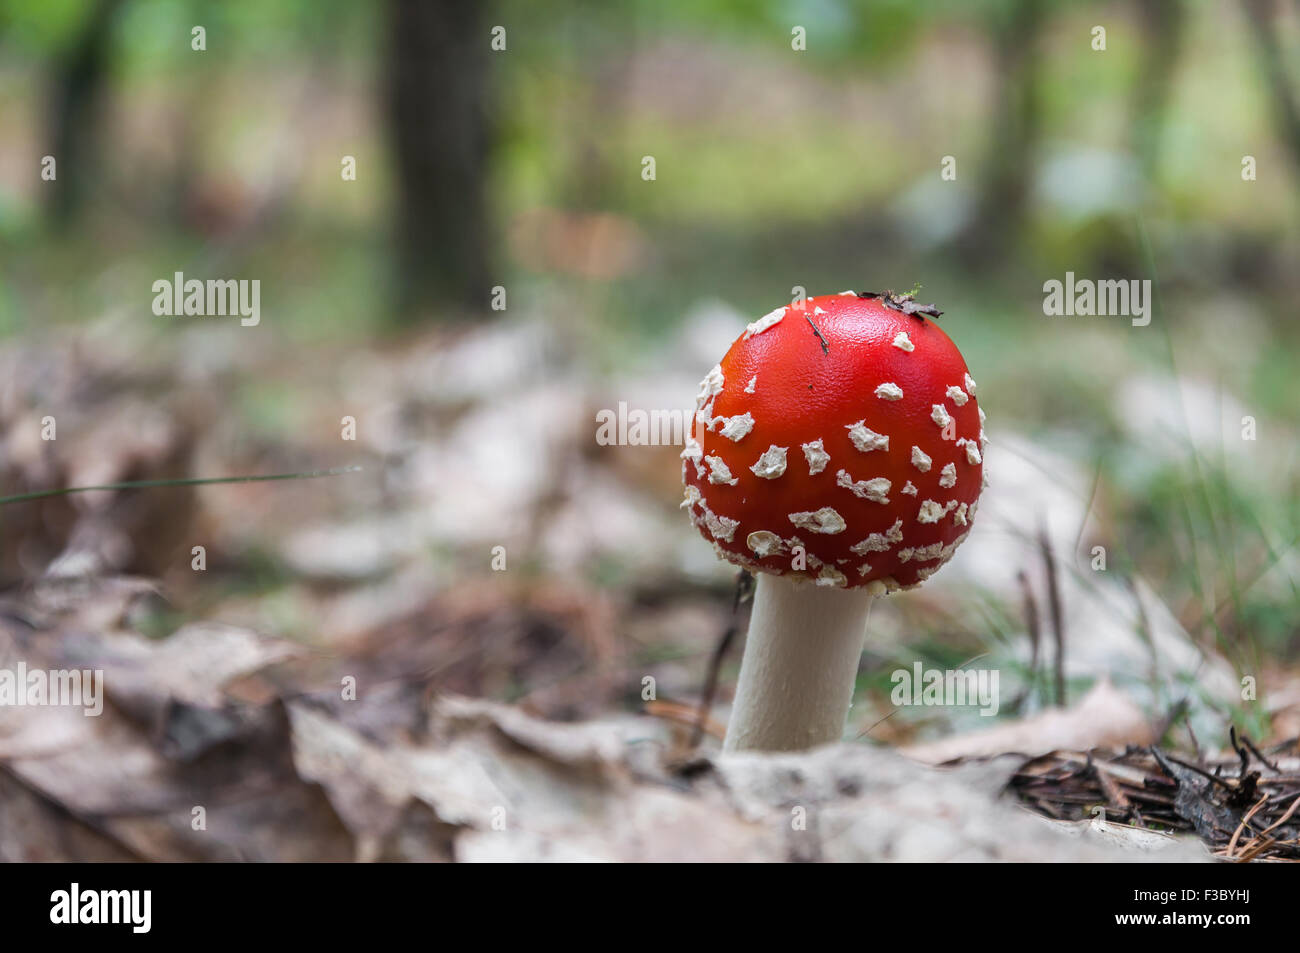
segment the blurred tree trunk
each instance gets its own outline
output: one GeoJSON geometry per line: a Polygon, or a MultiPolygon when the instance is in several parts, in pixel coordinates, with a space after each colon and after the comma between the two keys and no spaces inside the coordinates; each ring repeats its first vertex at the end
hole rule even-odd
{"type": "Polygon", "coordinates": [[[1300,176],[1300,109],[1275,31],[1276,4],[1271,0],[1244,0],[1245,9],[1257,49],[1259,61],[1271,95],[1278,133],[1295,166],[1296,172],[1300,176]]]}
{"type": "Polygon", "coordinates": [[[485,19],[486,3],[474,0],[388,0],[387,125],[397,173],[396,252],[399,309],[404,316],[449,309],[486,310],[490,285],[490,226],[486,188],[491,139],[487,107],[490,28],[485,19]]]}
{"type": "Polygon", "coordinates": [[[1186,14],[1183,0],[1138,0],[1139,23],[1143,41],[1132,105],[1132,146],[1145,181],[1152,183],[1159,163],[1161,139],[1172,86],[1173,76],[1181,51],[1185,34],[1186,14]]]}
{"type": "Polygon", "coordinates": [[[982,262],[1004,253],[1022,224],[1034,170],[1035,151],[1041,123],[1041,106],[1038,89],[1039,69],[1038,43],[1045,17],[1043,0],[1015,0],[998,19],[993,30],[994,49],[999,76],[994,112],[989,129],[989,154],[983,163],[984,185],[971,226],[959,241],[960,250],[969,261],[982,262]]]}
{"type": "Polygon", "coordinates": [[[82,209],[103,166],[97,160],[97,143],[111,51],[114,21],[122,5],[121,0],[97,0],[68,50],[56,63],[51,82],[49,121],[50,152],[57,164],[57,175],[50,190],[49,212],[56,225],[63,226],[74,220],[82,209]]]}
{"type": "Polygon", "coordinates": [[[579,83],[565,113],[566,130],[562,141],[574,152],[559,185],[558,206],[569,210],[602,211],[626,201],[622,191],[629,183],[620,153],[627,144],[626,133],[632,72],[637,58],[637,4],[620,7],[603,0],[573,0],[564,19],[566,34],[565,55],[573,65],[579,83]]]}

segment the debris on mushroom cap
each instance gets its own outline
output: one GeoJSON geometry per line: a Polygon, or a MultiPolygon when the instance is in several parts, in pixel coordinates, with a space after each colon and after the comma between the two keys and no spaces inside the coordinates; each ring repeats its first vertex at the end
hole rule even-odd
{"type": "Polygon", "coordinates": [[[837,485],[848,489],[856,495],[886,505],[889,501],[886,495],[891,487],[891,483],[888,479],[881,477],[868,480],[854,481],[847,471],[840,469],[835,476],[837,485]]]}
{"type": "Polygon", "coordinates": [[[889,445],[889,437],[875,432],[865,425],[865,420],[861,420],[853,424],[846,426],[851,440],[855,448],[863,452],[868,452],[879,449],[887,450],[889,445]]]}
{"type": "Polygon", "coordinates": [[[784,545],[780,537],[770,531],[760,530],[749,534],[746,539],[746,546],[761,558],[784,551],[784,545]]]}
{"type": "Polygon", "coordinates": [[[753,415],[746,413],[728,418],[722,417],[715,418],[715,422],[720,423],[719,432],[723,436],[731,440],[738,442],[752,430],[754,423],[753,415]]]}
{"type": "Polygon", "coordinates": [[[738,483],[738,478],[733,477],[727,464],[720,456],[708,455],[703,458],[710,470],[708,482],[716,484],[727,484],[734,485],[738,483]]]}
{"type": "Polygon", "coordinates": [[[825,451],[821,438],[801,445],[803,451],[809,467],[809,474],[814,475],[823,471],[830,460],[829,455],[825,451]]]}
{"type": "Polygon", "coordinates": [[[735,531],[740,522],[726,517],[720,517],[706,509],[705,514],[705,523],[711,535],[716,539],[731,542],[735,531]]]}
{"type": "Polygon", "coordinates": [[[787,464],[786,460],[787,448],[771,445],[759,458],[757,462],[750,468],[756,475],[766,479],[776,479],[785,473],[787,464]]]}
{"type": "Polygon", "coordinates": [[[843,573],[833,567],[824,565],[821,569],[815,581],[818,586],[822,586],[844,588],[847,584],[847,580],[843,573]]]}
{"type": "Polygon", "coordinates": [[[762,333],[780,322],[783,318],[787,309],[783,306],[770,312],[755,322],[748,325],[743,337],[747,339],[762,333]]]}
{"type": "Polygon", "coordinates": [[[901,530],[903,520],[899,519],[884,533],[872,533],[864,540],[850,548],[851,552],[864,556],[867,552],[887,552],[894,544],[902,541],[903,537],[901,530]]]}
{"type": "Polygon", "coordinates": [[[925,499],[921,504],[917,519],[923,523],[933,523],[938,521],[944,514],[944,509],[943,505],[930,499],[925,499]]]}
{"type": "Polygon", "coordinates": [[[788,514],[789,521],[799,527],[816,533],[833,534],[843,532],[846,527],[845,519],[832,507],[823,507],[814,512],[797,512],[788,514]]]}
{"type": "Polygon", "coordinates": [[[937,322],[874,298],[851,293],[807,298],[804,313],[816,316],[815,336],[803,319],[786,321],[788,307],[778,308],[751,324],[700,384],[692,428],[681,455],[686,494],[681,506],[721,557],[754,571],[766,571],[832,588],[864,588],[876,595],[916,586],[946,562],[969,531],[984,484],[982,412],[975,394],[975,384],[957,348],[937,322]]]}
{"type": "Polygon", "coordinates": [[[957,447],[965,447],[966,456],[969,463],[979,465],[982,461],[980,450],[976,441],[964,438],[956,440],[957,447]]]}

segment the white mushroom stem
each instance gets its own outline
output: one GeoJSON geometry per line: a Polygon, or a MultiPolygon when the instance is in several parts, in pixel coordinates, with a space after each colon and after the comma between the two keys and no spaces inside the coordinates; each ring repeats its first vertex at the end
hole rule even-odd
{"type": "Polygon", "coordinates": [[[850,708],[872,597],[865,588],[841,589],[795,583],[768,573],[759,573],[736,695],[723,750],[800,750],[840,740],[850,708]]]}

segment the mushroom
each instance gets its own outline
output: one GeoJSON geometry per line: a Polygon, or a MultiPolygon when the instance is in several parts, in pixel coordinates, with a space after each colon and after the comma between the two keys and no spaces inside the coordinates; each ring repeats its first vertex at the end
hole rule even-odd
{"type": "Polygon", "coordinates": [[[701,383],[689,438],[683,452],[684,509],[718,556],[757,574],[757,587],[725,750],[797,750],[839,740],[849,711],[871,603],[878,596],[917,586],[947,561],[970,530],[983,484],[983,418],[968,369],[956,346],[932,319],[942,312],[914,303],[910,295],[845,292],[779,308],[750,325],[701,383]]]}

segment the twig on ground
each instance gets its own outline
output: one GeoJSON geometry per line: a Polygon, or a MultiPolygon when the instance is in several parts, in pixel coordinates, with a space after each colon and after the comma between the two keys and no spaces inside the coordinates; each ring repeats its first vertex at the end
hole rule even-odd
{"type": "Polygon", "coordinates": [[[711,657],[689,744],[690,749],[697,748],[703,739],[715,696],[721,665],[738,631],[739,625],[739,612],[741,605],[752,597],[755,577],[742,569],[738,574],[730,622],[717,643],[711,657]]]}

